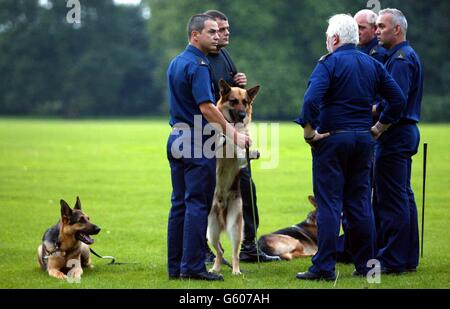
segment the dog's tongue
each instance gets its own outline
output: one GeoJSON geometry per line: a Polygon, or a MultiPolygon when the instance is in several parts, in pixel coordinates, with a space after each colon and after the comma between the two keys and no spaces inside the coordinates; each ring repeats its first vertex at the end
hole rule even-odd
{"type": "Polygon", "coordinates": [[[79,237],[81,241],[89,245],[94,243],[94,240],[87,235],[83,234],[84,233],[79,233],[79,237]]]}

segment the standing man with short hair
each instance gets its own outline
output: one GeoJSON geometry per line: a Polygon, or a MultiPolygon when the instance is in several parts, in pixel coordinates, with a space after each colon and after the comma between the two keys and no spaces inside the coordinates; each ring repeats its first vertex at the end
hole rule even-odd
{"type": "MultiPolygon", "coordinates": [[[[243,204],[244,228],[244,236],[240,254],[240,260],[246,262],[266,262],[280,260],[278,256],[270,256],[256,249],[256,236],[255,232],[258,227],[259,221],[256,194],[256,188],[254,183],[251,179],[250,171],[248,165],[241,170],[240,177],[240,187],[243,204]],[[253,212],[252,198],[251,193],[253,196],[255,215],[253,212]],[[252,192],[250,191],[250,183],[252,192]]],[[[216,50],[208,54],[209,65],[211,70],[213,83],[215,88],[215,97],[217,101],[220,97],[219,88],[219,80],[222,79],[232,86],[245,88],[247,82],[247,78],[245,74],[238,71],[228,52],[225,48],[229,43],[229,34],[230,36],[228,17],[223,13],[216,10],[209,10],[204,13],[213,17],[218,24],[219,30],[219,42],[216,50]]],[[[207,262],[214,262],[214,255],[207,245],[208,257],[207,262]]]]}
{"type": "Polygon", "coordinates": [[[346,235],[349,239],[350,250],[355,267],[354,275],[364,275],[368,273],[367,261],[374,257],[373,213],[371,207],[371,190],[370,173],[373,154],[373,135],[377,136],[391,123],[398,119],[405,100],[398,86],[385,69],[381,63],[356,49],[358,41],[358,26],[352,17],[344,14],[339,14],[330,18],[326,36],[327,49],[330,53],[320,59],[310,78],[304,97],[304,102],[301,115],[296,121],[304,128],[304,140],[312,146],[314,195],[317,201],[318,250],[312,259],[313,264],[308,271],[297,274],[296,278],[303,280],[335,280],[336,250],[342,211],[348,220],[346,235]],[[372,129],[372,104],[378,92],[389,101],[378,122],[372,129]]]}
{"type": "MultiPolygon", "coordinates": [[[[423,71],[419,57],[406,39],[408,25],[405,15],[398,9],[385,9],[380,11],[377,21],[377,35],[380,42],[388,51],[388,56],[385,66],[387,70],[398,84],[407,100],[406,104],[402,111],[400,120],[381,136],[376,143],[375,168],[375,189],[377,195],[374,211],[377,226],[377,238],[378,252],[377,257],[380,261],[383,273],[401,273],[409,271],[415,271],[419,260],[419,239],[417,211],[411,184],[412,156],[417,153],[420,139],[420,134],[417,124],[420,119],[420,115],[423,86],[423,71]]],[[[377,111],[382,111],[385,107],[383,102],[378,106],[377,111]]]]}
{"type": "MultiPolygon", "coordinates": [[[[364,53],[383,63],[386,61],[386,51],[379,43],[376,33],[376,22],[378,15],[371,10],[364,9],[359,11],[355,14],[354,18],[358,25],[359,42],[357,48],[364,53]]],[[[342,222],[342,228],[344,233],[339,237],[337,253],[337,262],[351,263],[351,254],[348,250],[348,239],[346,239],[345,234],[347,224],[347,220],[343,215],[342,222]]],[[[378,95],[373,104],[375,105],[381,101],[381,99],[378,95]]],[[[370,175],[373,176],[373,164],[370,175]]],[[[375,119],[373,123],[377,123],[375,119]]],[[[371,195],[374,199],[374,194],[371,195]]]]}
{"type": "Polygon", "coordinates": [[[191,17],[188,26],[188,32],[189,44],[184,51],[171,61],[167,73],[169,96],[170,123],[172,130],[167,143],[167,154],[171,170],[172,189],[171,206],[168,223],[168,273],[170,279],[223,280],[223,276],[207,272],[205,266],[205,245],[208,212],[208,208],[212,201],[215,183],[215,158],[205,155],[203,148],[205,142],[210,136],[203,135],[203,128],[207,123],[214,124],[216,128],[225,133],[239,146],[244,148],[251,143],[249,137],[239,133],[226,121],[220,111],[216,108],[211,78],[206,55],[210,52],[216,50],[219,38],[218,33],[218,26],[214,19],[204,14],[199,14],[191,17]]]}
{"type": "Polygon", "coordinates": [[[359,11],[355,14],[354,18],[358,25],[359,33],[359,38],[358,49],[363,52],[369,55],[382,63],[384,63],[386,59],[386,51],[379,43],[376,33],[377,28],[376,23],[378,15],[371,10],[364,9],[359,11]]]}

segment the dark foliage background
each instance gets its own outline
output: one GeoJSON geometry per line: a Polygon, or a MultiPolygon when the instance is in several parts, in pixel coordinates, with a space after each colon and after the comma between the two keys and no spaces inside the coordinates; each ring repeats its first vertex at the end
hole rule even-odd
{"type": "MultiPolygon", "coordinates": [[[[186,24],[191,15],[210,9],[218,9],[228,14],[232,34],[229,49],[239,69],[247,74],[250,86],[261,83],[262,90],[258,97],[255,117],[261,119],[292,119],[299,112],[307,80],[319,57],[326,52],[324,35],[327,25],[326,19],[336,13],[354,13],[366,6],[367,1],[344,0],[336,1],[293,0],[289,1],[253,0],[249,1],[229,0],[143,0],[139,6],[114,5],[113,0],[81,0],[81,24],[71,24],[66,21],[67,9],[65,0],[45,1],[51,5],[44,6],[39,0],[0,0],[0,115],[52,115],[72,117],[92,116],[165,115],[167,111],[167,94],[165,72],[170,59],[183,50],[187,43],[186,24]]],[[[381,0],[381,8],[394,7],[403,10],[409,22],[408,39],[421,57],[425,70],[425,93],[422,108],[423,119],[427,121],[450,122],[450,96],[448,92],[450,64],[450,29],[448,21],[450,14],[450,1],[426,1],[381,0]]]]}

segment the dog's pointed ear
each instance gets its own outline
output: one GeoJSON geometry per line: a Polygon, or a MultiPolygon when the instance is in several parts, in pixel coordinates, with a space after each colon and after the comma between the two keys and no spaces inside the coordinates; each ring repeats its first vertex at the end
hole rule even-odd
{"type": "Polygon", "coordinates": [[[309,194],[308,198],[310,202],[314,207],[315,208],[317,209],[317,202],[314,196],[310,195],[309,194]]]}
{"type": "Polygon", "coordinates": [[[222,78],[219,82],[220,95],[223,96],[227,95],[226,94],[230,93],[231,89],[231,86],[224,80],[222,78]]]}
{"type": "Polygon", "coordinates": [[[258,85],[252,88],[247,90],[247,93],[250,97],[250,101],[251,99],[252,103],[260,89],[260,85],[258,85]]]}
{"type": "Polygon", "coordinates": [[[76,205],[75,203],[74,209],[81,210],[81,202],[78,196],[77,195],[76,205]]]}
{"type": "Polygon", "coordinates": [[[62,219],[67,219],[67,220],[71,217],[72,213],[72,209],[70,207],[64,200],[60,200],[61,210],[61,215],[62,219]]]}

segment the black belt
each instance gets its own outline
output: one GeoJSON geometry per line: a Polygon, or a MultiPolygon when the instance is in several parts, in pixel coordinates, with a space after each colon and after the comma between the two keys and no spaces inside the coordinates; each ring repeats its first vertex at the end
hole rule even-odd
{"type": "Polygon", "coordinates": [[[334,130],[330,131],[330,133],[331,135],[341,133],[370,133],[370,130],[334,130]]]}
{"type": "Polygon", "coordinates": [[[400,119],[396,124],[402,125],[406,125],[410,124],[413,125],[417,124],[417,121],[416,121],[409,119],[400,119]]]}

